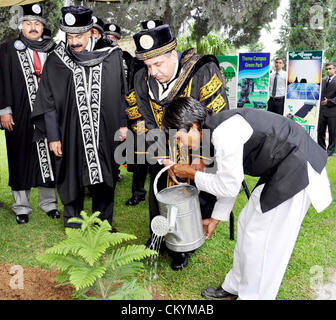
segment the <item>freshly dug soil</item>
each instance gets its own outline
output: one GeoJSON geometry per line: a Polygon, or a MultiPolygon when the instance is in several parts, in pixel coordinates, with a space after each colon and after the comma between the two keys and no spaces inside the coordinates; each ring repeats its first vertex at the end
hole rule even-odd
{"type": "MultiPolygon", "coordinates": [[[[23,271],[23,288],[20,290],[20,282],[16,280],[22,270],[18,271],[15,267],[16,265],[0,262],[0,300],[72,300],[72,295],[75,290],[72,286],[67,286],[55,287],[59,284],[55,280],[58,271],[43,270],[37,267],[32,268],[22,267],[23,271]]],[[[153,300],[169,300],[173,298],[168,295],[161,293],[154,289],[154,292],[152,292],[153,300]]]]}
{"type": "Polygon", "coordinates": [[[24,288],[20,289],[20,282],[16,280],[21,271],[15,269],[14,265],[0,262],[0,300],[71,300],[74,289],[70,286],[55,287],[58,284],[55,280],[57,273],[56,271],[42,270],[37,267],[31,268],[23,267],[23,279],[22,283],[24,288]],[[12,274],[10,274],[12,269],[12,274]]]}

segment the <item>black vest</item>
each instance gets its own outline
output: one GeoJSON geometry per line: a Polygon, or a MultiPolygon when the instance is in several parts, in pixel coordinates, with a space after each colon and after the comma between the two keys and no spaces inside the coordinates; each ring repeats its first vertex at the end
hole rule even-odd
{"type": "Polygon", "coordinates": [[[249,140],[244,144],[243,161],[244,174],[260,178],[257,185],[266,183],[261,194],[260,203],[262,212],[269,211],[290,198],[305,188],[309,182],[307,168],[307,162],[309,162],[316,172],[321,173],[327,162],[327,153],[308,135],[304,129],[292,120],[271,112],[256,110],[252,108],[237,109],[229,110],[207,117],[205,124],[205,128],[211,129],[211,136],[214,129],[224,121],[237,114],[241,115],[250,125],[253,129],[253,133],[249,140]]]}

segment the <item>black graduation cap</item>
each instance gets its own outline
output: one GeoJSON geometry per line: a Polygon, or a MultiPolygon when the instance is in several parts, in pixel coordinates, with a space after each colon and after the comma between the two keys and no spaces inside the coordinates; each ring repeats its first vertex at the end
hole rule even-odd
{"type": "Polygon", "coordinates": [[[103,20],[98,17],[94,16],[92,17],[93,21],[93,28],[97,29],[102,35],[104,32],[104,24],[103,20]]]}
{"type": "Polygon", "coordinates": [[[161,25],[163,25],[163,21],[159,20],[150,20],[141,22],[140,23],[141,30],[150,29],[155,28],[161,25]]]}
{"type": "Polygon", "coordinates": [[[121,29],[118,25],[114,24],[105,24],[104,26],[104,30],[105,34],[110,35],[114,35],[117,39],[121,39],[121,29]]]}
{"type": "Polygon", "coordinates": [[[67,33],[73,33],[77,34],[87,32],[92,28],[93,24],[92,14],[93,14],[92,10],[84,6],[68,6],[61,9],[62,14],[62,18],[60,22],[60,29],[67,33]]]}
{"type": "Polygon", "coordinates": [[[177,44],[176,40],[173,36],[169,24],[165,24],[155,28],[143,30],[133,36],[136,47],[135,53],[137,58],[141,60],[146,60],[154,57],[159,56],[171,51],[175,48],[177,44]]]}
{"type": "Polygon", "coordinates": [[[44,28],[42,36],[43,39],[51,39],[52,35],[51,30],[47,28],[44,28]]]}
{"type": "Polygon", "coordinates": [[[46,21],[44,17],[44,10],[41,4],[42,3],[34,3],[32,4],[22,5],[23,13],[23,17],[22,15],[19,19],[19,23],[20,23],[26,20],[37,20],[43,23],[44,24],[46,24],[46,21]]]}

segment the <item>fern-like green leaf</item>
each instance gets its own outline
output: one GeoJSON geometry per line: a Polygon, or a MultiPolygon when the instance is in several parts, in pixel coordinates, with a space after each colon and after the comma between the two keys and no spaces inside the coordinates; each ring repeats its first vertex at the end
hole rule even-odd
{"type": "Polygon", "coordinates": [[[56,281],[60,283],[62,284],[60,285],[71,284],[67,281],[69,281],[69,277],[70,277],[68,270],[62,270],[64,271],[59,271],[56,277],[55,278],[56,281]]]}
{"type": "Polygon", "coordinates": [[[136,260],[140,260],[153,255],[157,254],[157,252],[153,250],[148,249],[143,245],[128,245],[130,246],[120,248],[114,251],[109,258],[107,262],[107,265],[114,269],[118,266],[126,265],[127,264],[132,262],[136,260]]]}
{"type": "Polygon", "coordinates": [[[65,256],[57,254],[49,253],[45,254],[37,257],[38,260],[44,263],[47,263],[54,266],[60,271],[64,271],[70,269],[68,268],[77,267],[81,267],[85,265],[77,258],[71,255],[65,256]]]}
{"type": "Polygon", "coordinates": [[[108,267],[104,276],[104,278],[111,280],[124,279],[134,276],[138,274],[144,270],[144,265],[142,262],[138,261],[134,261],[126,265],[118,266],[114,269],[108,267]]]}
{"type": "Polygon", "coordinates": [[[80,268],[75,267],[70,270],[70,280],[71,282],[74,286],[76,290],[79,290],[88,287],[92,286],[98,278],[102,277],[104,274],[106,269],[104,266],[90,267],[85,266],[80,268]]]}
{"type": "Polygon", "coordinates": [[[46,250],[46,253],[62,254],[65,255],[71,252],[74,254],[78,254],[78,252],[82,249],[87,247],[90,245],[88,239],[86,235],[82,233],[80,229],[70,229],[66,231],[67,239],[64,240],[57,244],[53,247],[46,250]]]}
{"type": "Polygon", "coordinates": [[[114,291],[108,298],[108,300],[152,300],[152,297],[150,293],[146,289],[142,287],[137,284],[136,279],[133,280],[125,283],[124,282],[123,286],[114,291]]]}
{"type": "Polygon", "coordinates": [[[101,223],[100,227],[90,228],[87,246],[81,248],[77,253],[86,260],[91,266],[98,260],[108,247],[110,247],[111,234],[109,231],[111,228],[110,224],[106,221],[101,223]]]}
{"type": "Polygon", "coordinates": [[[111,246],[119,245],[121,243],[125,241],[133,240],[137,239],[136,236],[129,234],[123,233],[117,232],[119,233],[109,233],[109,242],[111,246]]]}

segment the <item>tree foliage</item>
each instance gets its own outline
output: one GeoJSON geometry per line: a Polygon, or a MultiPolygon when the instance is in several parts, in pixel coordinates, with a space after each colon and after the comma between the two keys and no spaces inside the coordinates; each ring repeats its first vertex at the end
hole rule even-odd
{"type": "Polygon", "coordinates": [[[229,43],[223,36],[220,32],[211,31],[205,36],[203,36],[197,43],[197,37],[195,33],[195,25],[194,23],[188,27],[188,31],[180,35],[177,39],[177,49],[180,53],[192,47],[196,49],[197,53],[202,54],[225,55],[231,55],[236,53],[236,49],[232,46],[229,43]]]}
{"type": "Polygon", "coordinates": [[[279,35],[279,37],[274,41],[281,46],[280,47],[276,52],[274,58],[279,58],[277,57],[284,59],[284,61],[286,60],[288,49],[288,44],[290,31],[289,20],[289,10],[287,10],[282,16],[283,23],[282,24],[280,28],[279,35]]]}
{"type": "Polygon", "coordinates": [[[92,8],[95,14],[101,18],[106,22],[113,22],[119,25],[125,33],[129,35],[139,31],[139,22],[151,19],[160,19],[171,26],[174,35],[178,35],[188,28],[188,23],[194,23],[195,29],[196,43],[200,43],[201,39],[206,36],[211,32],[220,32],[228,43],[235,46],[245,45],[258,41],[262,28],[276,17],[276,12],[280,2],[279,0],[193,0],[189,1],[181,0],[149,0],[145,1],[125,0],[120,3],[112,3],[108,4],[99,2],[92,2],[73,0],[69,0],[70,3],[77,4],[84,4],[92,8]]]}
{"type": "Polygon", "coordinates": [[[328,62],[332,61],[336,63],[336,26],[334,22],[336,18],[336,1],[332,1],[332,3],[329,8],[330,12],[331,12],[329,22],[327,28],[326,46],[325,57],[328,62]]]}
{"type": "Polygon", "coordinates": [[[289,22],[290,26],[289,41],[289,50],[320,50],[325,48],[327,31],[326,24],[328,24],[329,16],[329,12],[327,9],[330,4],[331,0],[321,0],[318,2],[315,0],[291,0],[290,5],[289,22]]]}
{"type": "MultiPolygon", "coordinates": [[[[16,7],[0,7],[0,43],[5,42],[18,36],[18,18],[21,13],[20,8],[16,7]]],[[[61,11],[60,10],[63,5],[63,0],[44,0],[43,4],[45,11],[45,15],[47,22],[47,26],[52,32],[53,37],[57,32],[59,28],[59,23],[61,15],[61,11]]]]}

